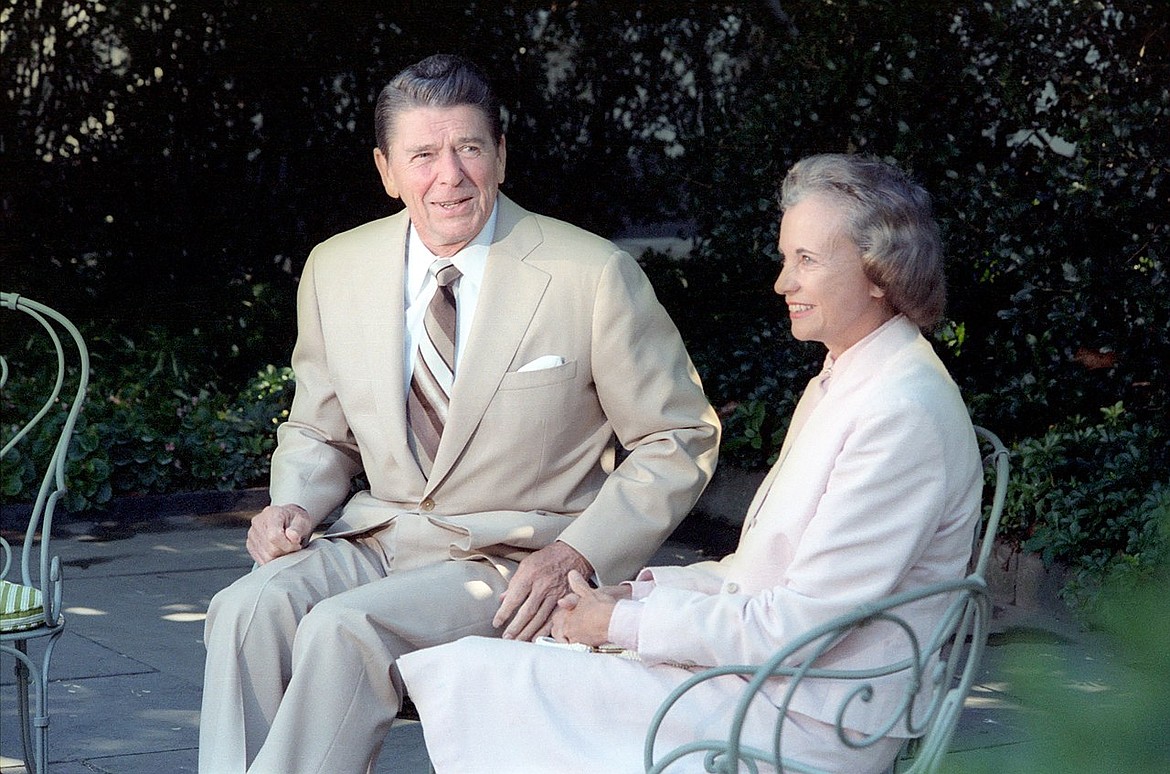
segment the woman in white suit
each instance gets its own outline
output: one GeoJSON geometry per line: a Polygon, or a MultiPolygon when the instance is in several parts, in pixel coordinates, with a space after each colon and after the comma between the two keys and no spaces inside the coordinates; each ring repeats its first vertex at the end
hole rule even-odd
{"type": "MultiPolygon", "coordinates": [[[[637,654],[638,660],[519,642],[472,638],[406,655],[398,666],[422,718],[427,747],[437,771],[628,772],[640,770],[644,736],[653,710],[697,666],[763,662],[786,640],[867,601],[964,575],[979,507],[981,468],[974,431],[958,390],[920,330],[940,319],[945,296],[940,242],[926,193],[889,164],[856,156],[822,154],[797,163],[782,182],[779,248],[784,263],[774,288],[785,300],[794,338],[824,343],[828,351],[823,371],[811,380],[795,411],[780,454],[749,508],[736,552],[724,558],[683,567],[647,567],[630,583],[594,589],[575,573],[569,578],[574,592],[560,601],[552,633],[561,643],[619,646],[637,654]]],[[[903,740],[890,737],[859,751],[839,744],[833,724],[845,688],[811,683],[797,692],[785,721],[785,755],[832,771],[883,771],[892,761],[903,740]]],[[[658,735],[660,749],[724,733],[727,710],[739,697],[744,680],[730,675],[690,693],[658,735]]],[[[821,660],[824,666],[858,666],[885,661],[894,645],[871,627],[843,638],[821,660]]],[[[846,718],[847,727],[859,735],[879,730],[897,691],[881,692],[846,718]]],[[[743,739],[765,745],[773,730],[775,714],[760,708],[749,718],[743,739]]],[[[942,612],[930,602],[911,613],[916,627],[927,630],[942,612]]],[[[784,690],[778,678],[772,696],[784,690]]]]}

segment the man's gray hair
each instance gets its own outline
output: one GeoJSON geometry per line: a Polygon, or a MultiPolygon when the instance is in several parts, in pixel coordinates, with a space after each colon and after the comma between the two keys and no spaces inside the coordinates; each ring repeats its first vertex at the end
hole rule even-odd
{"type": "Polygon", "coordinates": [[[389,146],[396,119],[407,110],[420,107],[450,108],[466,105],[479,109],[487,119],[493,142],[498,145],[502,135],[499,104],[484,73],[471,61],[455,55],[438,54],[429,57],[402,70],[380,91],[375,110],[375,129],[377,145],[385,155],[389,155],[389,146]]]}

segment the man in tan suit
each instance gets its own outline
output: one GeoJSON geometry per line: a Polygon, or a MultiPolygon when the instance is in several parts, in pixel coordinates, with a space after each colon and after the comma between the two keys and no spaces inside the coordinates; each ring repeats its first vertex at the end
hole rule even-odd
{"type": "Polygon", "coordinates": [[[392,664],[402,653],[477,633],[526,640],[545,633],[570,569],[609,584],[632,575],[685,515],[713,473],[720,429],[679,336],[635,261],[611,243],[564,223],[529,213],[498,193],[507,157],[497,107],[482,73],[460,58],[436,55],[401,72],[378,98],[375,161],[387,193],[405,203],[406,211],[335,236],[311,252],[298,294],[298,341],[292,357],[298,389],[272,461],[271,505],[253,519],[247,547],[259,566],[213,599],[204,635],[208,651],[200,742],[200,772],[365,772],[399,708],[402,682],[392,664]],[[455,304],[453,370],[441,388],[435,449],[425,440],[407,400],[418,400],[416,367],[430,331],[429,304],[449,287],[455,304]],[[459,279],[436,290],[442,258],[454,263],[459,279]],[[342,512],[321,538],[308,537],[340,506],[342,512]],[[370,488],[349,498],[353,477],[364,472],[370,488]],[[616,466],[614,439],[628,452],[616,466]]]}

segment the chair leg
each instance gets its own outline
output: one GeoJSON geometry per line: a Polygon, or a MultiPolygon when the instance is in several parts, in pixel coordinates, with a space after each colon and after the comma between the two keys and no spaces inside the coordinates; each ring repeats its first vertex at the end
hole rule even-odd
{"type": "Polygon", "coordinates": [[[27,663],[27,646],[25,642],[19,641],[14,644],[24,658],[16,657],[14,670],[17,690],[17,700],[23,759],[26,770],[31,773],[36,771],[31,728],[29,685],[31,678],[31,673],[27,663]]]}
{"type": "Polygon", "coordinates": [[[50,716],[48,708],[49,696],[49,670],[51,658],[62,631],[58,630],[55,634],[51,635],[47,640],[39,672],[38,689],[36,705],[36,714],[33,718],[33,725],[36,730],[36,756],[38,764],[38,774],[47,774],[48,766],[48,736],[50,721],[50,716]]]}
{"type": "Polygon", "coordinates": [[[9,650],[15,657],[15,671],[19,720],[21,732],[22,755],[26,771],[30,774],[46,774],[48,750],[47,740],[49,721],[47,709],[48,667],[56,637],[52,636],[48,641],[40,668],[34,670],[32,660],[28,653],[27,641],[15,642],[15,652],[9,650]],[[31,696],[29,686],[35,678],[36,682],[31,696]]]}

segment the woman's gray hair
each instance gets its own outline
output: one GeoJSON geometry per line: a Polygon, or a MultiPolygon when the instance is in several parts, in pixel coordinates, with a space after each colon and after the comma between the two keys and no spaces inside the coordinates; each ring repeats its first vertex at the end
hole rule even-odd
{"type": "Polygon", "coordinates": [[[450,108],[466,105],[479,109],[487,119],[493,142],[498,145],[502,135],[499,104],[484,73],[471,61],[459,56],[439,54],[428,57],[402,70],[380,92],[375,109],[375,129],[377,145],[385,155],[389,155],[389,145],[396,119],[407,110],[420,107],[450,108]]]}
{"type": "Polygon", "coordinates": [[[861,250],[864,270],[868,280],[885,292],[885,299],[895,311],[902,313],[921,328],[929,328],[941,319],[945,307],[946,291],[941,241],[938,227],[932,216],[930,195],[893,165],[868,157],[843,154],[822,154],[808,157],[797,162],[786,175],[781,187],[780,208],[784,211],[811,195],[823,194],[840,203],[847,212],[847,235],[861,250]]]}

